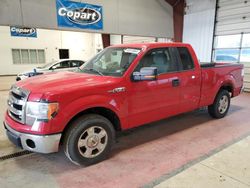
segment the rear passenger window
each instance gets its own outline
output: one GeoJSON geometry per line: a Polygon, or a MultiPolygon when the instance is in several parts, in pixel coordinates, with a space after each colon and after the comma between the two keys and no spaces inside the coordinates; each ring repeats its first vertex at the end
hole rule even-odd
{"type": "Polygon", "coordinates": [[[179,53],[180,58],[183,70],[187,70],[194,69],[194,64],[191,56],[187,48],[185,47],[177,47],[177,49],[179,53]]]}

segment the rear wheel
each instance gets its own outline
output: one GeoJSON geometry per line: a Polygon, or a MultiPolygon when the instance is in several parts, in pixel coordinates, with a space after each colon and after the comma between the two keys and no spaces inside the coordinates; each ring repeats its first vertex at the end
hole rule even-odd
{"type": "Polygon", "coordinates": [[[114,140],[114,130],[112,125],[110,121],[104,117],[99,115],[93,114],[85,115],[73,122],[70,128],[66,133],[64,140],[64,150],[67,157],[74,163],[78,165],[88,165],[97,163],[107,158],[114,140]]]}
{"type": "Polygon", "coordinates": [[[227,113],[229,109],[230,105],[230,95],[228,91],[226,90],[221,90],[217,95],[213,104],[209,106],[208,107],[208,111],[211,117],[212,116],[214,118],[223,118],[227,113]]]}

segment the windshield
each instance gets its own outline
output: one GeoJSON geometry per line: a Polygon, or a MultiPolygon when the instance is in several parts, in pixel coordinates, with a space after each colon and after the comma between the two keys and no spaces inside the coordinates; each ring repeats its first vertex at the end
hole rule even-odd
{"type": "Polygon", "coordinates": [[[136,56],[140,53],[141,49],[135,48],[107,48],[102,51],[96,55],[89,61],[87,62],[78,69],[78,71],[86,73],[97,74],[107,76],[122,76],[136,57],[136,56]]]}
{"type": "Polygon", "coordinates": [[[38,67],[36,68],[45,69],[49,68],[57,61],[53,61],[51,62],[44,65],[45,66],[38,67]]]}

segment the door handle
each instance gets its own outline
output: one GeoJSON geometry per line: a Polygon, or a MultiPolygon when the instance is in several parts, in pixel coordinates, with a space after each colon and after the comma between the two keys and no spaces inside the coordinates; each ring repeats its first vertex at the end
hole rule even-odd
{"type": "Polygon", "coordinates": [[[178,79],[173,79],[172,82],[172,86],[174,87],[178,87],[180,84],[180,80],[178,79]]]}

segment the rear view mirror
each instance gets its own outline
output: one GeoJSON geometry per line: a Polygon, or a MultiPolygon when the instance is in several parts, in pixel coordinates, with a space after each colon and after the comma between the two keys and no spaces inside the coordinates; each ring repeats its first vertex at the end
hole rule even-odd
{"type": "Polygon", "coordinates": [[[155,67],[144,67],[142,68],[141,68],[140,72],[133,72],[133,80],[136,81],[151,80],[156,80],[157,76],[157,68],[155,67]]]}

